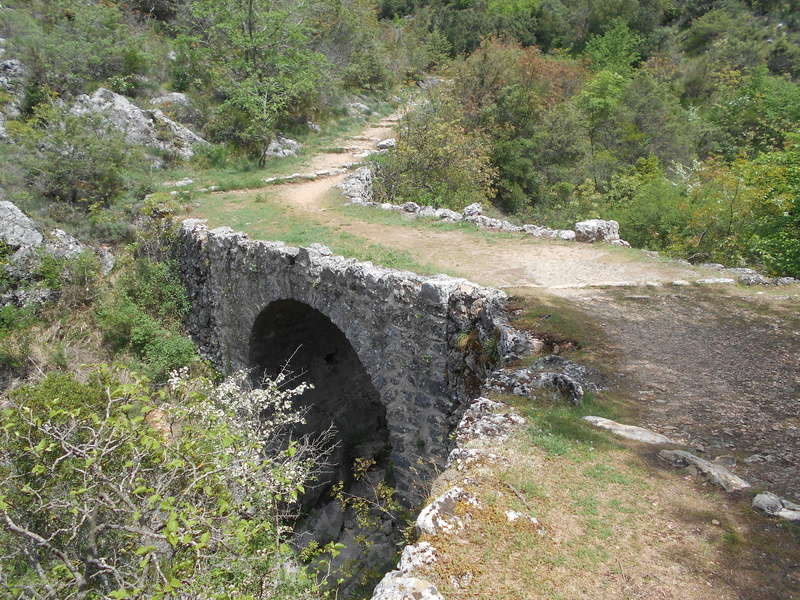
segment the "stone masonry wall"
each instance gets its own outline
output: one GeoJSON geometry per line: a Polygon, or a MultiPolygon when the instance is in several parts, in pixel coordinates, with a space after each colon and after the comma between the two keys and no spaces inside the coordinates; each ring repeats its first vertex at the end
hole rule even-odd
{"type": "Polygon", "coordinates": [[[225,372],[252,366],[249,346],[254,323],[261,312],[276,300],[291,299],[302,302],[323,313],[345,334],[378,391],[385,407],[398,492],[409,504],[419,501],[425,492],[413,483],[428,480],[444,464],[451,445],[450,435],[469,401],[477,395],[479,384],[498,363],[527,353],[529,338],[507,326],[504,310],[505,293],[446,276],[425,277],[333,255],[324,245],[298,249],[279,242],[254,241],[228,228],[210,230],[199,220],[185,220],[172,244],[171,255],[177,260],[193,306],[187,325],[204,355],[225,372]]]}

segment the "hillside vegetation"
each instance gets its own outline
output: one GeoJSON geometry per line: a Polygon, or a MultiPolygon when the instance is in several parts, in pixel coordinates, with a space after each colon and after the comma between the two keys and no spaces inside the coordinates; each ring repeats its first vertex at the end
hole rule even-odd
{"type": "MultiPolygon", "coordinates": [[[[457,56],[449,71],[450,82],[431,95],[430,102],[403,125],[398,152],[384,161],[379,191],[385,196],[459,209],[473,200],[488,199],[502,211],[551,226],[568,226],[587,217],[619,220],[623,237],[638,247],[660,250],[698,262],[721,262],[731,266],[755,265],[777,274],[800,274],[800,217],[797,162],[800,149],[800,37],[798,15],[789,2],[646,2],[524,1],[422,2],[415,13],[443,33],[457,56]]],[[[411,3],[386,2],[383,10],[390,14],[409,12],[411,3]]]]}
{"type": "MultiPolygon", "coordinates": [[[[550,281],[561,285],[566,262],[583,263],[579,279],[594,270],[603,286],[619,272],[649,275],[654,266],[633,250],[526,239],[449,223],[411,222],[402,214],[341,205],[325,186],[370,153],[375,200],[460,209],[479,201],[496,216],[558,228],[589,218],[616,219],[630,244],[698,262],[717,262],[800,278],[800,12],[787,0],[19,0],[0,3],[0,556],[0,597],[17,600],[184,599],[293,599],[367,597],[381,575],[367,565],[331,570],[343,547],[335,541],[298,547],[291,543],[305,492],[313,485],[332,450],[331,431],[295,436],[304,417],[295,400],[309,388],[290,372],[255,382],[248,373],[224,374],[202,356],[183,325],[192,307],[177,266],[162,250],[174,234],[172,217],[189,213],[266,238],[297,244],[326,243],[337,253],[401,269],[462,275],[496,273],[498,286],[533,281],[536,262],[546,255],[550,281]],[[306,166],[323,154],[318,194],[299,207],[287,206],[270,177],[306,166]],[[374,153],[375,141],[396,128],[396,148],[374,153]]],[[[393,490],[381,480],[373,500],[337,487],[344,511],[366,523],[396,507],[393,490]]],[[[568,440],[561,455],[541,446],[542,433],[532,425],[533,442],[516,449],[534,463],[542,452],[586,460],[595,451],[568,440]]],[[[587,463],[578,482],[617,484],[612,465],[587,463]]],[[[636,463],[623,477],[637,515],[644,512],[635,497],[647,465],[636,463]]],[[[613,556],[604,550],[600,558],[554,565],[566,580],[590,565],[606,565],[613,556]]],[[[794,560],[796,529],[781,530],[779,551],[794,560]]],[[[684,277],[683,266],[665,263],[655,285],[684,277]]],[[[356,481],[374,465],[350,456],[356,481]]],[[[552,481],[571,470],[548,455],[552,481]]],[[[605,544],[606,531],[598,531],[580,551],[605,544]]],[[[535,423],[550,417],[529,405],[522,411],[535,423]]],[[[656,554],[668,570],[674,545],[656,554]]],[[[622,461],[622,449],[601,460],[622,461]]],[[[507,485],[521,484],[509,470],[507,485]]],[[[697,582],[688,570],[686,590],[697,582]]],[[[547,320],[563,307],[547,308],[547,320]]]]}

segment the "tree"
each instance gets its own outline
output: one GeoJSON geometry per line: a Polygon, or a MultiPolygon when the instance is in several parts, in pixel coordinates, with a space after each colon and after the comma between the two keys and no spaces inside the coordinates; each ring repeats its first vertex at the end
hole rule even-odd
{"type": "Polygon", "coordinates": [[[303,20],[306,2],[290,2],[286,0],[194,0],[191,5],[191,13],[195,20],[186,44],[198,48],[197,60],[205,62],[209,69],[208,83],[217,88],[224,99],[217,110],[210,127],[216,138],[222,141],[234,141],[258,157],[262,164],[276,128],[294,117],[303,117],[317,95],[322,75],[323,55],[309,49],[309,32],[303,20]]]}
{"type": "Polygon", "coordinates": [[[639,50],[642,40],[641,36],[631,31],[629,27],[621,20],[617,20],[613,27],[601,35],[593,36],[586,45],[585,53],[591,58],[593,68],[598,71],[607,70],[622,74],[630,73],[633,65],[639,61],[641,57],[639,50]]]}
{"type": "Polygon", "coordinates": [[[239,372],[216,387],[205,378],[189,378],[186,372],[173,374],[169,387],[156,395],[142,382],[122,383],[129,376],[102,366],[84,384],[65,374],[50,374],[39,383],[16,389],[3,404],[0,442],[0,584],[12,597],[81,599],[118,598],[209,598],[230,597],[263,598],[309,597],[314,586],[301,570],[290,574],[285,522],[304,486],[324,461],[326,438],[287,441],[286,430],[303,419],[291,401],[308,387],[303,384],[288,388],[285,374],[254,389],[249,383],[249,373],[239,372]]]}

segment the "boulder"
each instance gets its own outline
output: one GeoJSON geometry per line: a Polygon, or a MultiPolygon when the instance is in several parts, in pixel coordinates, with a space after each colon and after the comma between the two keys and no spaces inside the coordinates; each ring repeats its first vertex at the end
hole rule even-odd
{"type": "Polygon", "coordinates": [[[296,156],[302,145],[295,140],[278,135],[269,145],[264,155],[269,158],[282,158],[296,156]]]}
{"type": "Polygon", "coordinates": [[[381,141],[377,143],[377,148],[380,150],[387,150],[396,148],[397,144],[396,138],[388,138],[381,141]]]}
{"type": "Polygon", "coordinates": [[[349,116],[362,116],[371,114],[371,109],[366,105],[360,102],[352,102],[346,105],[346,109],[349,116]]]}
{"type": "Polygon", "coordinates": [[[422,567],[435,563],[437,559],[437,555],[434,547],[428,542],[423,541],[412,545],[407,546],[403,549],[400,560],[397,567],[398,570],[405,575],[409,574],[414,571],[418,570],[422,567]]]}
{"type": "Polygon", "coordinates": [[[577,241],[577,235],[575,231],[571,230],[556,230],[556,238],[566,241],[577,241]]]}
{"type": "Polygon", "coordinates": [[[462,214],[452,210],[444,208],[440,208],[435,210],[435,217],[441,220],[444,220],[450,222],[456,222],[462,220],[462,214]]]}
{"type": "Polygon", "coordinates": [[[43,236],[34,222],[21,211],[17,206],[10,202],[6,201],[0,201],[0,240],[14,249],[26,246],[39,246],[43,241],[43,236]]]}
{"type": "Polygon", "coordinates": [[[769,515],[791,521],[800,521],[800,505],[792,503],[769,492],[764,492],[755,496],[752,502],[753,508],[761,511],[769,515]]]}
{"type": "Polygon", "coordinates": [[[50,232],[50,237],[45,241],[44,248],[46,252],[57,258],[66,259],[74,258],[81,254],[87,248],[74,237],[60,229],[55,229],[50,232]]]}
{"type": "Polygon", "coordinates": [[[575,239],[580,242],[592,243],[602,241],[610,242],[619,239],[619,226],[618,222],[612,220],[590,219],[591,220],[582,221],[575,224],[575,239]]]}
{"type": "Polygon", "coordinates": [[[337,186],[342,192],[348,202],[355,204],[363,204],[371,201],[372,197],[372,189],[373,173],[370,167],[361,167],[355,171],[337,186]]]}
{"type": "Polygon", "coordinates": [[[459,444],[475,441],[485,442],[490,440],[494,443],[506,439],[514,429],[524,424],[525,420],[518,415],[511,413],[505,405],[485,398],[478,398],[466,410],[456,429],[456,439],[459,444]]]}
{"type": "Polygon", "coordinates": [[[482,207],[480,203],[474,203],[467,206],[463,209],[462,214],[466,217],[472,217],[482,215],[482,207]]]}
{"type": "Polygon", "coordinates": [[[556,355],[551,355],[539,359],[527,368],[495,371],[485,382],[485,389],[489,391],[514,394],[520,396],[534,398],[543,390],[551,391],[556,397],[577,405],[581,403],[586,389],[594,392],[604,389],[606,383],[605,378],[599,371],[578,364],[556,355]]]}
{"type": "Polygon", "coordinates": [[[680,467],[693,466],[711,482],[721,487],[728,492],[734,492],[750,488],[750,484],[732,473],[725,467],[702,459],[686,451],[680,450],[663,450],[658,453],[659,458],[675,466],[680,467]]]}
{"type": "Polygon", "coordinates": [[[467,504],[475,507],[479,506],[478,500],[459,487],[454,487],[441,495],[421,511],[416,521],[417,534],[434,536],[459,530],[465,526],[464,518],[458,509],[460,504],[467,504]]]}
{"type": "Polygon", "coordinates": [[[419,213],[421,207],[417,203],[413,202],[407,202],[401,205],[403,211],[410,213],[419,213]]]}
{"type": "Polygon", "coordinates": [[[413,577],[404,576],[398,571],[393,571],[385,575],[374,591],[371,600],[444,600],[435,586],[426,580],[413,577]]]}
{"type": "Polygon", "coordinates": [[[192,131],[170,119],[160,109],[144,110],[135,105],[123,96],[104,88],[100,88],[93,94],[79,96],[71,109],[76,115],[97,114],[106,119],[110,124],[125,133],[128,143],[151,147],[183,159],[189,159],[194,155],[193,146],[208,143],[192,131]]]}

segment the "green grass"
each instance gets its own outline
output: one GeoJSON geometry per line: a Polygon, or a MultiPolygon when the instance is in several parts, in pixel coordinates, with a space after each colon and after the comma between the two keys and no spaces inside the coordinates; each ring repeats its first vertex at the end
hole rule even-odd
{"type": "Polygon", "coordinates": [[[412,271],[423,274],[434,274],[440,271],[430,265],[417,262],[410,253],[389,248],[349,233],[320,224],[289,209],[271,199],[267,193],[256,195],[255,201],[243,194],[226,194],[204,195],[199,198],[192,216],[206,218],[211,228],[225,225],[248,234],[252,239],[279,240],[291,245],[305,246],[315,242],[329,246],[334,253],[396,269],[412,271]]]}

